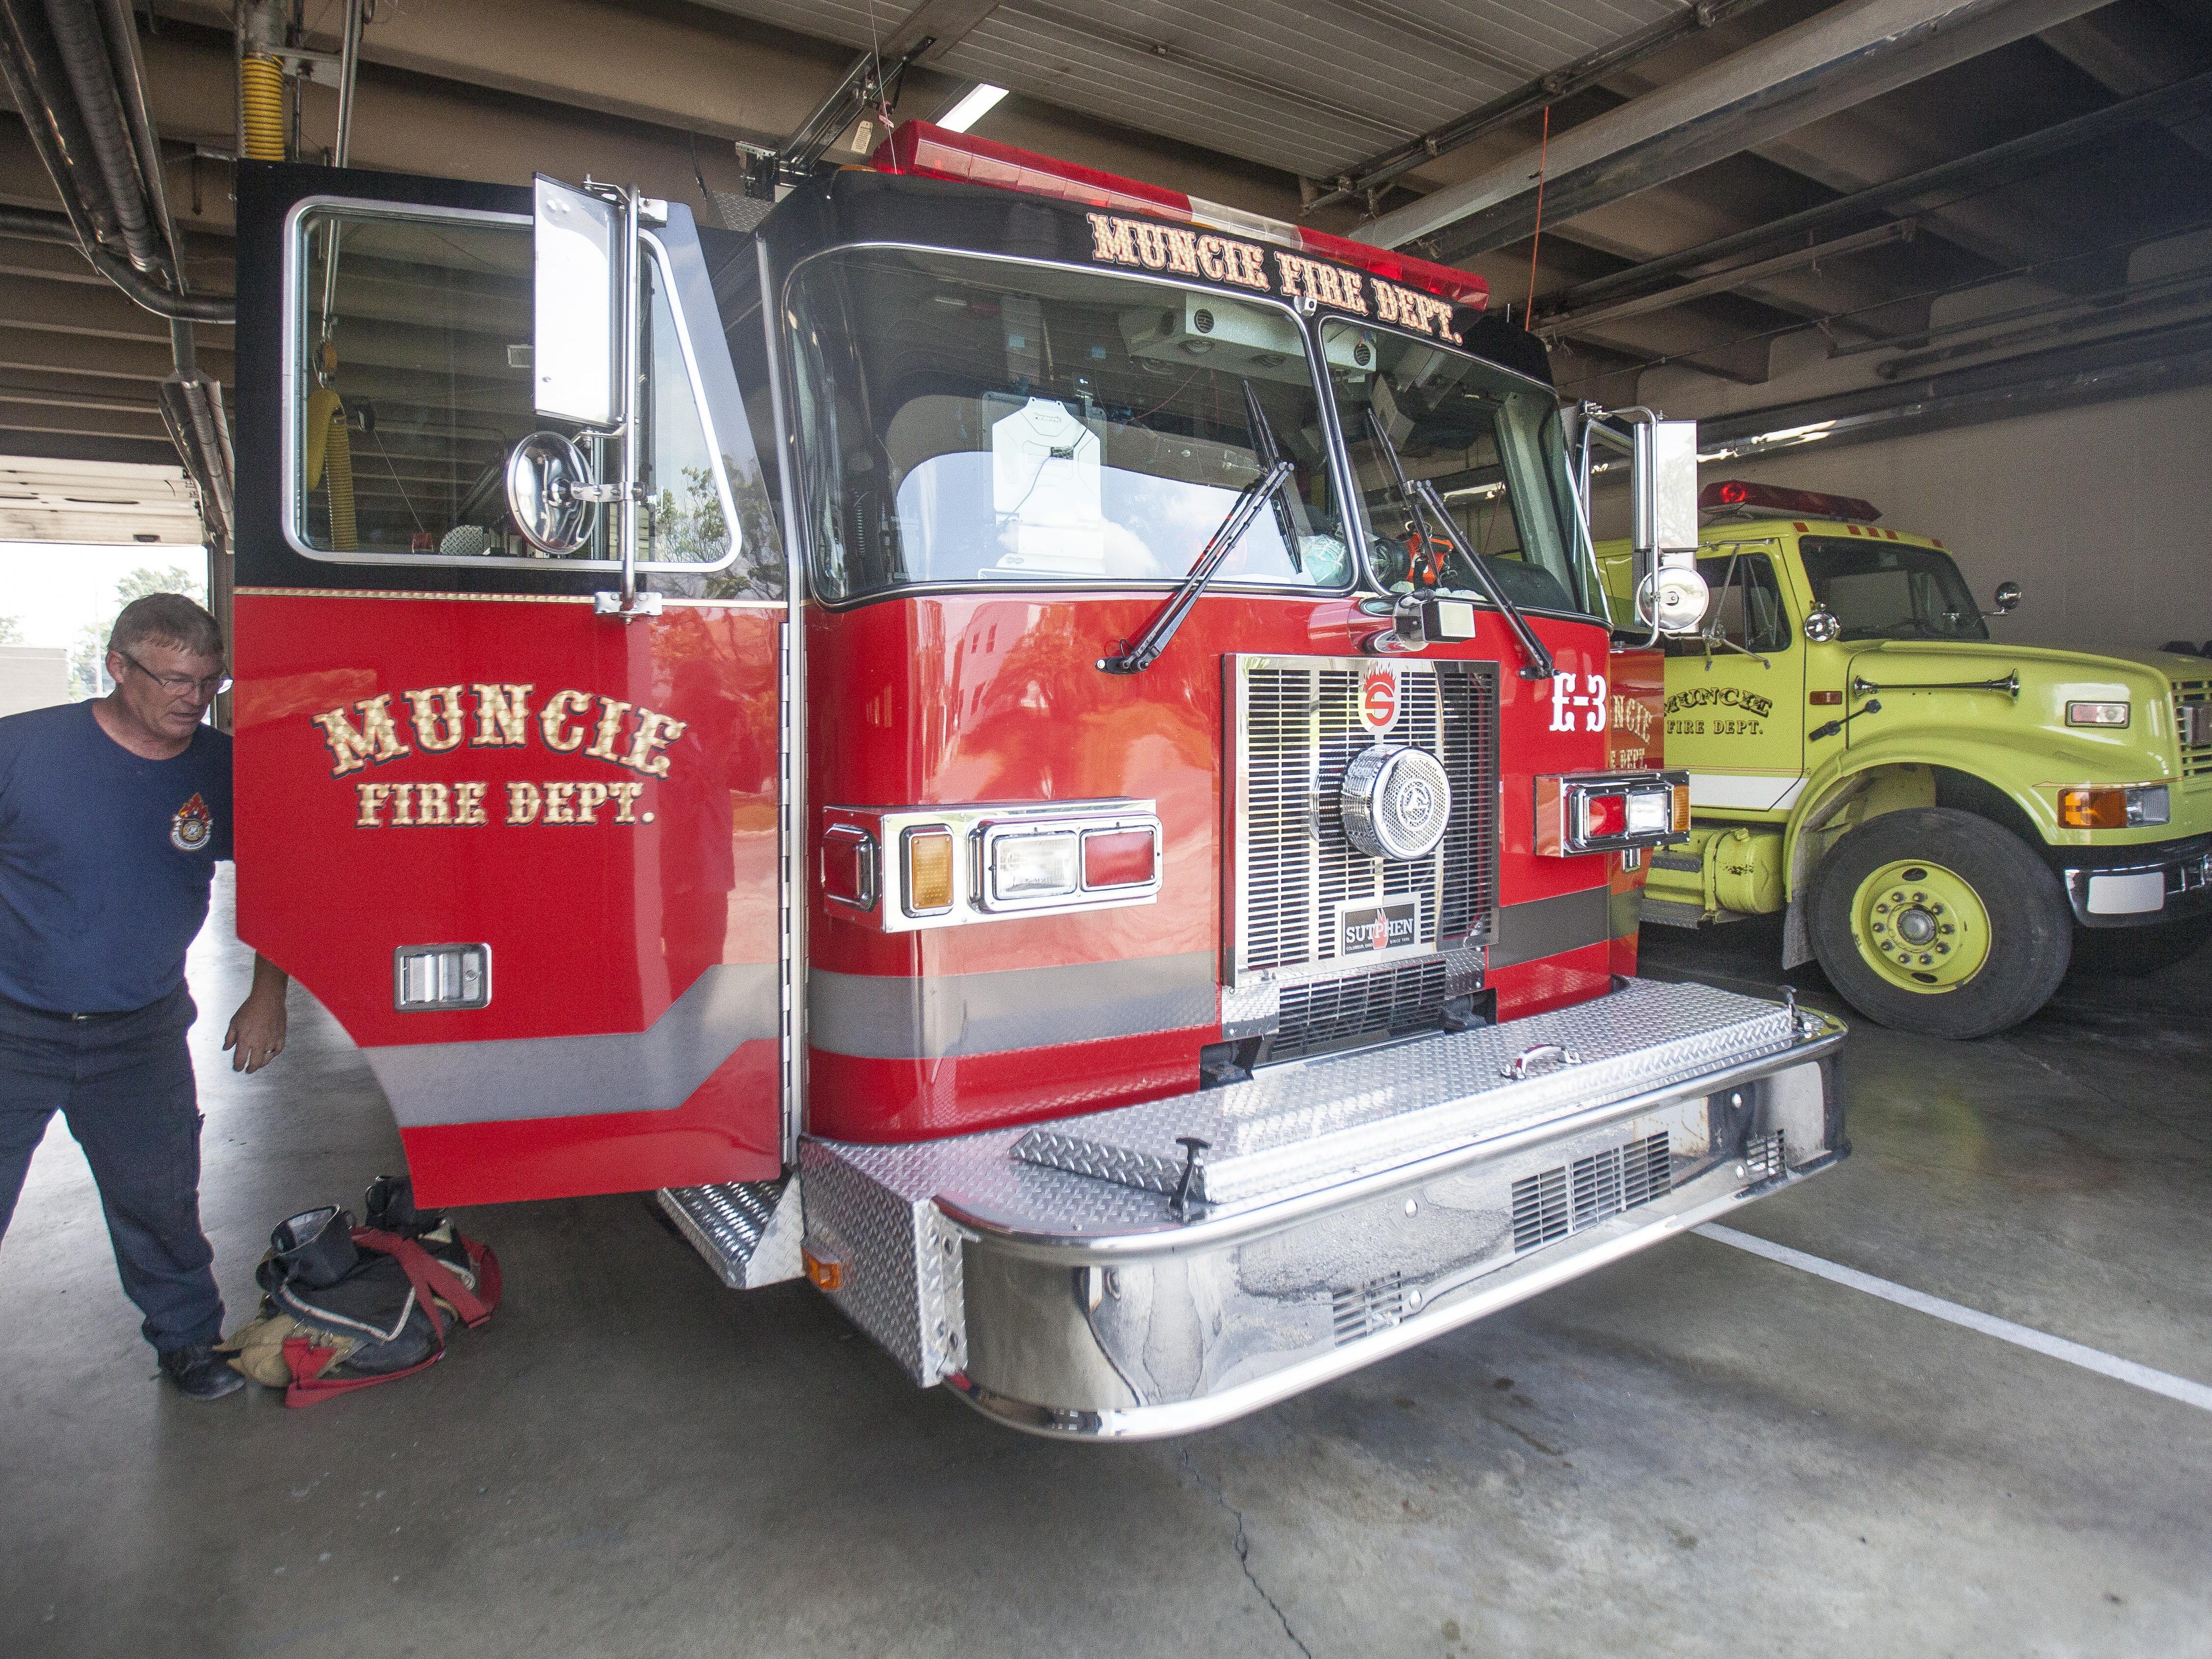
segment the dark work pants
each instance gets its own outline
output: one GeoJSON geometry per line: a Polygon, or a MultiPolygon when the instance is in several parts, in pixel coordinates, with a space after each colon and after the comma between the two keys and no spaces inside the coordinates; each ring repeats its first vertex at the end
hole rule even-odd
{"type": "Polygon", "coordinates": [[[217,1338],[224,1313],[211,1270],[212,1254],[198,1218],[199,1127],[195,1082],[185,1038],[197,1009],[182,983],[169,996],[145,1008],[120,1014],[78,1018],[42,1012],[0,998],[0,1238],[4,1237],[32,1157],[54,1112],[62,1112],[97,1182],[124,1289],[144,1316],[142,1332],[161,1352],[217,1338]]]}

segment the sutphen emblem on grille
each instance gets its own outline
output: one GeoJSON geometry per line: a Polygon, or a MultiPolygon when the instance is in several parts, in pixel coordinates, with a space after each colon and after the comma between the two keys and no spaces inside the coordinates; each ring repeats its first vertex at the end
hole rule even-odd
{"type": "Polygon", "coordinates": [[[1405,860],[1424,858],[1441,842],[1450,818],[1451,787],[1443,767],[1425,750],[1377,744],[1352,758],[1341,785],[1340,810],[1345,835],[1353,846],[1370,857],[1405,860]]]}

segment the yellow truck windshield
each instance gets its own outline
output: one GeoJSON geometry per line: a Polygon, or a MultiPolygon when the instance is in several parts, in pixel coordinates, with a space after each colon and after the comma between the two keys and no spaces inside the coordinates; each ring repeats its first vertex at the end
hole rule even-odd
{"type": "Polygon", "coordinates": [[[1838,619],[1842,640],[1900,639],[1987,640],[1990,636],[1975,600],[1953,561],[1943,552],[1908,544],[1838,538],[1803,537],[1800,542],[1801,559],[1817,601],[1838,619]]]}

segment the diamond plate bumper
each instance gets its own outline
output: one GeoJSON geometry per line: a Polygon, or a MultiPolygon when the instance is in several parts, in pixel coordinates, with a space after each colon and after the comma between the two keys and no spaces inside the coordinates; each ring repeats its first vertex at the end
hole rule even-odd
{"type": "Polygon", "coordinates": [[[1015,1427],[1067,1438],[1143,1437],[1187,1432],[1245,1413],[1571,1278],[1827,1168],[1846,1152],[1832,1069],[1840,1024],[1709,988],[1629,982],[1611,997],[1522,1021],[1277,1069],[1244,1084],[1024,1129],[896,1146],[805,1141],[802,1182],[807,1249],[843,1270],[833,1298],[922,1384],[946,1381],[969,1402],[1015,1427]],[[1504,1076],[1515,1057],[1565,1048],[1574,1063],[1522,1079],[1504,1076]],[[1215,1142],[1201,1170],[1176,1204],[1187,1133],[1215,1142]]]}

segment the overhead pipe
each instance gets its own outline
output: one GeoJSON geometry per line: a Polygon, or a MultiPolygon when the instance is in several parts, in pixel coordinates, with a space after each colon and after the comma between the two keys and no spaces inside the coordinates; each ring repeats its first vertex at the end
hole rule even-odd
{"type": "MultiPolygon", "coordinates": [[[[17,208],[0,209],[0,234],[36,240],[73,243],[87,261],[136,303],[166,319],[226,323],[234,321],[235,302],[230,296],[186,295],[162,202],[156,270],[165,280],[159,283],[110,246],[122,241],[118,210],[109,196],[106,170],[94,162],[95,144],[56,37],[46,28],[46,14],[27,0],[0,0],[0,63],[16,106],[64,207],[63,216],[17,208]]],[[[129,76],[116,77],[123,95],[112,104],[118,123],[101,141],[110,155],[131,158],[136,146],[122,122],[144,129],[149,149],[158,155],[141,96],[133,115],[131,94],[140,91],[133,52],[129,76]]],[[[128,170],[137,175],[140,165],[131,159],[128,170]]],[[[106,62],[106,45],[94,41],[106,62]]]]}
{"type": "Polygon", "coordinates": [[[346,0],[341,43],[336,131],[331,153],[331,165],[341,169],[349,165],[350,131],[356,101],[356,89],[367,0],[346,0]]]}
{"type": "Polygon", "coordinates": [[[137,49],[137,23],[131,0],[96,0],[106,40],[107,54],[155,225],[160,233],[183,289],[181,255],[167,200],[164,162],[145,90],[142,66],[137,49]]]}
{"type": "Polygon", "coordinates": [[[150,217],[148,181],[142,176],[122,108],[100,21],[85,0],[45,0],[47,18],[64,72],[82,116],[92,154],[113,210],[118,234],[131,265],[150,275],[172,264],[150,217]]]}
{"type": "Polygon", "coordinates": [[[203,521],[216,549],[228,545],[234,520],[234,460],[218,385],[198,371],[192,330],[194,321],[234,321],[235,300],[188,295],[163,188],[159,147],[138,70],[135,22],[124,0],[0,0],[0,66],[64,207],[62,216],[16,209],[0,213],[0,231],[57,242],[65,224],[82,257],[134,301],[170,320],[174,373],[158,391],[164,421],[199,494],[203,521]]]}

